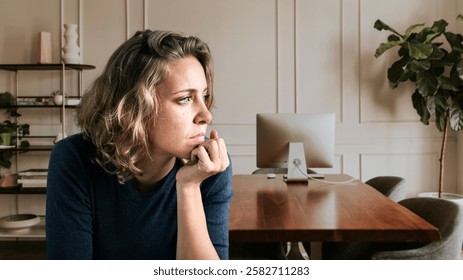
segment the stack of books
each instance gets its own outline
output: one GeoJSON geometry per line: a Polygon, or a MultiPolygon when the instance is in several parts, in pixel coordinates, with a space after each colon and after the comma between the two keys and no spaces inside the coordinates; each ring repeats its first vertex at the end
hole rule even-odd
{"type": "Polygon", "coordinates": [[[46,188],[47,186],[47,178],[48,170],[46,169],[27,169],[29,170],[20,171],[18,175],[19,175],[18,182],[22,187],[23,188],[46,188]]]}

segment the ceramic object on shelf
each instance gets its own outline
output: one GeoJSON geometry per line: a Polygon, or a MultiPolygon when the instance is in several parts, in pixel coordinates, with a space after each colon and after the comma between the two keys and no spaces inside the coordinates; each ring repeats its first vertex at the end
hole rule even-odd
{"type": "Polygon", "coordinates": [[[5,174],[0,176],[0,188],[16,188],[18,185],[18,174],[5,174]]]}
{"type": "Polygon", "coordinates": [[[77,43],[78,36],[77,29],[78,25],[76,24],[64,24],[65,31],[64,32],[64,39],[63,54],[62,58],[64,63],[69,64],[81,64],[80,51],[78,44],[77,43]]]}
{"type": "Polygon", "coordinates": [[[64,101],[64,97],[63,92],[62,90],[56,90],[52,92],[51,97],[53,104],[58,105],[58,106],[62,105],[64,101]]]}
{"type": "Polygon", "coordinates": [[[53,103],[56,105],[62,105],[63,103],[63,95],[54,95],[53,98],[53,103]]]}
{"type": "Polygon", "coordinates": [[[9,132],[2,132],[1,134],[0,132],[0,137],[2,146],[7,147],[11,146],[11,134],[13,133],[9,132]]]}
{"type": "Polygon", "coordinates": [[[10,232],[25,232],[30,230],[30,228],[36,225],[40,222],[40,217],[36,215],[32,214],[18,214],[16,215],[11,215],[0,218],[0,229],[2,229],[6,230],[10,232]]]}

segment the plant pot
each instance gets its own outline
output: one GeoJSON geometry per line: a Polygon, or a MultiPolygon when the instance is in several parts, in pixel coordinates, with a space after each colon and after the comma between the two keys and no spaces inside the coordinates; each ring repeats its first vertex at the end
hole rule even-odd
{"type": "Polygon", "coordinates": [[[18,181],[17,183],[18,177],[18,175],[16,174],[7,174],[0,176],[0,188],[16,188],[18,185],[18,181]]]}
{"type": "MultiPolygon", "coordinates": [[[[442,199],[446,199],[457,203],[463,207],[463,195],[451,193],[442,193],[441,197],[442,199]]],[[[418,194],[419,197],[431,197],[438,198],[438,192],[426,192],[418,194]]]]}
{"type": "Polygon", "coordinates": [[[14,100],[12,95],[8,92],[3,92],[5,93],[0,93],[0,106],[3,107],[11,106],[12,105],[14,100]]]}
{"type": "Polygon", "coordinates": [[[10,146],[11,144],[11,133],[7,132],[3,133],[0,133],[0,137],[2,141],[2,145],[6,146],[10,146]]]}

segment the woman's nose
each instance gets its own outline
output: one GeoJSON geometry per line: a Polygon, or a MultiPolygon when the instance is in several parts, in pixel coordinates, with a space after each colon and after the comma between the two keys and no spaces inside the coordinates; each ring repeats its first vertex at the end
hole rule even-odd
{"type": "Polygon", "coordinates": [[[198,124],[209,124],[212,120],[212,114],[208,108],[207,107],[205,103],[201,102],[198,106],[198,110],[196,114],[194,122],[198,124]]]}

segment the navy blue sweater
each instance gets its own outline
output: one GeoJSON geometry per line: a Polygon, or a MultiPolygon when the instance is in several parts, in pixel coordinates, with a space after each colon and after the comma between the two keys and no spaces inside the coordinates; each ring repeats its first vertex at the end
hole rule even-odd
{"type": "MultiPolygon", "coordinates": [[[[82,134],[77,134],[59,141],[52,152],[49,165],[46,208],[47,255],[49,259],[175,259],[176,253],[177,223],[176,172],[183,164],[178,160],[173,169],[163,180],[160,186],[150,193],[143,193],[135,189],[130,181],[124,184],[118,183],[116,176],[105,173],[102,168],[90,160],[95,153],[95,146],[89,141],[84,140],[82,134]]],[[[231,165],[227,170],[203,181],[200,185],[209,234],[213,244],[221,259],[228,259],[228,236],[229,206],[232,195],[231,180],[232,172],[231,165]]]]}

